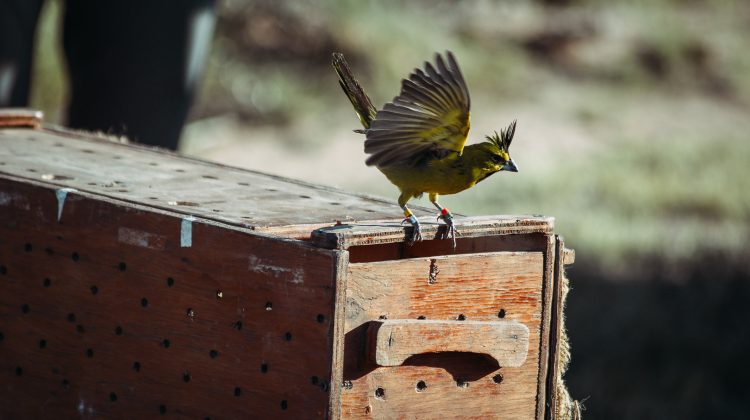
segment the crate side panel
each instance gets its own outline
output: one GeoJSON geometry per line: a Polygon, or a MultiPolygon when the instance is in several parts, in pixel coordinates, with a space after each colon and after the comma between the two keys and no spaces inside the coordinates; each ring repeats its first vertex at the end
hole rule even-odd
{"type": "Polygon", "coordinates": [[[327,411],[330,373],[334,295],[332,254],[295,241],[268,239],[198,220],[189,223],[191,246],[187,248],[186,221],[178,217],[69,191],[58,222],[58,196],[53,188],[0,179],[0,390],[0,418],[103,416],[126,418],[152,417],[162,412],[198,418],[301,417],[324,417],[327,411]]]}
{"type": "Polygon", "coordinates": [[[350,264],[347,294],[344,387],[342,394],[342,412],[344,417],[369,418],[417,417],[422,418],[534,418],[539,365],[539,345],[542,310],[542,291],[544,260],[544,252],[498,252],[494,253],[403,260],[373,263],[350,264]],[[369,321],[384,317],[390,319],[425,319],[493,321],[501,318],[521,322],[530,329],[529,349],[525,363],[519,368],[500,367],[484,356],[454,353],[415,356],[400,367],[376,367],[364,359],[364,328],[369,321]]]}

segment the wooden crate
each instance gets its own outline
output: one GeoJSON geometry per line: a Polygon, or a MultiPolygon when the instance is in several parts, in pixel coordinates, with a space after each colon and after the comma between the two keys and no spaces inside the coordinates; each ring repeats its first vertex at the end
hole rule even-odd
{"type": "Polygon", "coordinates": [[[425,222],[425,241],[407,247],[398,207],[390,201],[187,158],[172,153],[118,142],[99,136],[43,126],[16,119],[0,133],[0,418],[149,417],[162,415],[195,418],[550,418],[559,335],[561,269],[564,248],[550,218],[521,216],[457,217],[458,248],[436,237],[441,229],[428,209],[415,210],[425,222]]]}

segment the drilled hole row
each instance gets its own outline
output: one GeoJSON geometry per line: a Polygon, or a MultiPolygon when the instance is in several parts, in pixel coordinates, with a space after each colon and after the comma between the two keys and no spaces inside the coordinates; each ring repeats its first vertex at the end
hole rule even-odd
{"type": "MultiPolygon", "coordinates": [[[[98,285],[92,285],[88,287],[92,295],[97,295],[99,291],[98,285]]],[[[117,266],[118,271],[127,271],[127,264],[124,262],[119,262],[117,266]]],[[[171,288],[175,285],[175,279],[172,277],[167,277],[166,281],[166,285],[171,288]]],[[[326,318],[324,314],[316,314],[316,321],[321,324],[325,322],[326,318]]],[[[144,296],[140,301],[140,305],[144,308],[149,307],[149,300],[144,296]]],[[[70,258],[77,263],[80,259],[80,254],[77,252],[73,252],[70,258]]],[[[53,282],[48,278],[44,278],[42,283],[45,288],[50,287],[53,282]]],[[[7,275],[8,271],[6,265],[0,265],[0,275],[7,275]]],[[[273,302],[267,301],[264,307],[266,311],[272,311],[273,307],[273,302]]],[[[192,308],[188,308],[186,312],[189,318],[194,318],[196,314],[192,308]]],[[[224,293],[220,290],[216,290],[215,295],[216,299],[223,299],[224,293]]],[[[242,330],[242,322],[238,321],[233,324],[234,329],[242,330]]],[[[28,252],[33,251],[33,245],[27,242],[24,247],[28,252]]],[[[29,309],[28,304],[23,304],[22,309],[23,313],[28,313],[29,309]]],[[[286,332],[285,337],[286,341],[291,341],[291,333],[286,332]]],[[[55,252],[50,248],[46,248],[47,253],[52,254],[55,252]]]]}
{"type": "MultiPolygon", "coordinates": [[[[505,318],[506,314],[506,310],[504,309],[500,309],[497,315],[498,318],[505,318]]],[[[459,321],[463,321],[467,319],[467,317],[463,314],[458,314],[455,319],[459,321]]],[[[389,319],[387,315],[380,315],[378,319],[383,320],[389,319]]],[[[416,318],[419,320],[426,320],[427,316],[421,315],[416,318]]],[[[321,321],[319,320],[319,322],[323,322],[321,321]]]]}
{"type": "MultiPolygon", "coordinates": [[[[319,387],[324,391],[328,391],[328,382],[320,379],[316,376],[311,376],[311,384],[319,387]]],[[[182,382],[189,383],[193,378],[192,374],[186,370],[181,373],[182,382]]],[[[142,370],[142,365],[138,360],[132,363],[132,369],[139,374],[142,370]]],[[[232,392],[235,397],[242,397],[242,388],[238,386],[233,388],[232,392]]],[[[23,367],[17,366],[14,371],[15,375],[21,377],[24,373],[23,367]]],[[[71,382],[67,379],[63,379],[61,385],[66,389],[71,388],[71,382]]],[[[116,402],[118,399],[116,392],[111,392],[108,399],[112,402],[116,402]]],[[[260,369],[263,374],[268,373],[268,363],[263,362],[260,369]]],[[[90,348],[86,350],[86,358],[94,358],[94,350],[90,348]]],[[[281,400],[280,406],[282,410],[288,409],[288,400],[281,400]]],[[[215,350],[211,350],[209,354],[214,359],[219,353],[215,350]]],[[[166,411],[166,405],[160,405],[160,411],[163,415],[166,411]]],[[[46,346],[46,341],[40,340],[40,347],[46,346]]],[[[1,338],[3,333],[0,333],[1,338]]]]}
{"type": "MultiPolygon", "coordinates": [[[[419,393],[426,391],[428,387],[427,383],[423,380],[419,380],[415,385],[415,391],[419,393]]],[[[375,397],[378,399],[386,399],[386,394],[384,387],[377,387],[374,392],[375,397]]],[[[456,382],[456,386],[460,388],[469,388],[469,382],[461,379],[457,379],[456,382]]],[[[492,377],[493,383],[498,384],[502,383],[504,378],[502,374],[497,374],[492,377]]],[[[343,384],[343,388],[349,390],[353,389],[353,385],[352,382],[347,380],[343,384]]]]}

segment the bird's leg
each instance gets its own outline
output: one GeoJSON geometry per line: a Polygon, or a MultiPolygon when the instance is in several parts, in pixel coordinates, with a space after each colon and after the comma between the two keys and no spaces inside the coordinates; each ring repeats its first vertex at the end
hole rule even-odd
{"type": "Polygon", "coordinates": [[[452,239],[453,243],[453,248],[456,249],[456,233],[453,221],[453,216],[448,209],[441,206],[437,201],[438,197],[438,193],[429,193],[429,199],[433,204],[440,212],[437,218],[438,220],[442,219],[446,225],[446,230],[443,235],[443,239],[448,238],[452,239]]]}
{"type": "Polygon", "coordinates": [[[404,211],[405,218],[401,223],[409,222],[413,227],[413,231],[408,243],[410,245],[422,240],[421,229],[420,225],[417,219],[406,205],[401,206],[404,211]]]}
{"type": "Polygon", "coordinates": [[[399,198],[399,204],[403,210],[405,218],[402,223],[408,222],[412,225],[413,229],[412,234],[408,241],[409,246],[414,244],[414,243],[422,240],[421,229],[420,225],[416,217],[407,206],[406,203],[410,197],[406,195],[402,194],[399,198]]]}

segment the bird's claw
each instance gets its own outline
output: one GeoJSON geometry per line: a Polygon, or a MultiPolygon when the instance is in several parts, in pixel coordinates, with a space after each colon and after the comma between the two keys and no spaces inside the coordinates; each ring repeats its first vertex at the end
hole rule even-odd
{"type": "Polygon", "coordinates": [[[452,243],[454,251],[456,248],[456,232],[453,220],[453,216],[449,213],[445,213],[447,214],[442,214],[437,217],[438,220],[443,220],[446,225],[445,229],[441,234],[441,239],[452,239],[452,243]]]}
{"type": "Polygon", "coordinates": [[[412,216],[413,217],[408,217],[401,221],[401,225],[407,222],[411,224],[413,228],[412,233],[407,242],[408,245],[412,245],[417,242],[422,241],[422,236],[420,224],[416,218],[412,216]]]}

